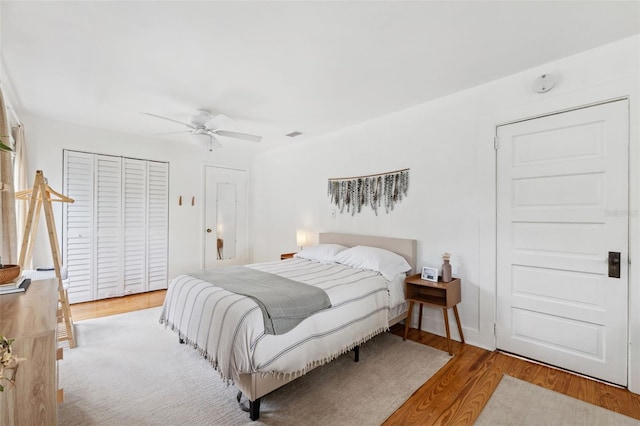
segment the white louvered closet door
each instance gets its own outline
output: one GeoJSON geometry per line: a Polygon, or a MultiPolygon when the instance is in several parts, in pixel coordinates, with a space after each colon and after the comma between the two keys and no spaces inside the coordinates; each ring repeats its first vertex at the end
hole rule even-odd
{"type": "Polygon", "coordinates": [[[70,303],[77,303],[96,299],[93,283],[93,236],[94,220],[93,216],[94,206],[94,155],[90,154],[68,151],[64,152],[64,183],[63,190],[65,194],[74,199],[75,203],[63,203],[63,264],[68,268],[69,282],[68,295],[70,303]]]}
{"type": "Polygon", "coordinates": [[[167,288],[168,236],[168,182],[169,174],[167,163],[147,161],[147,227],[148,231],[147,242],[147,251],[148,259],[147,276],[148,291],[167,288]]]}
{"type": "Polygon", "coordinates": [[[95,280],[97,291],[97,299],[119,296],[123,294],[123,285],[121,264],[122,260],[122,162],[121,157],[116,157],[96,155],[95,186],[95,231],[94,250],[96,254],[95,266],[96,274],[95,280]]]}
{"type": "Polygon", "coordinates": [[[123,197],[124,245],[123,249],[124,257],[124,290],[125,294],[145,292],[147,279],[146,268],[146,224],[147,162],[143,160],[129,159],[123,159],[123,168],[124,181],[123,188],[123,197]]]}
{"type": "Polygon", "coordinates": [[[63,259],[68,268],[70,281],[69,300],[74,303],[167,288],[168,224],[168,185],[169,171],[167,163],[69,151],[64,152],[64,168],[65,192],[77,202],[64,206],[63,233],[63,259]]]}

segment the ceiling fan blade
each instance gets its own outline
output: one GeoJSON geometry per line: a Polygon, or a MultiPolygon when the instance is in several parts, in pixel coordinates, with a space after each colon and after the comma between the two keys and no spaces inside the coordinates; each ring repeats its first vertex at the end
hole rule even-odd
{"type": "Polygon", "coordinates": [[[217,114],[212,118],[205,123],[205,128],[213,130],[218,129],[225,126],[225,125],[230,124],[233,120],[227,116],[223,114],[217,114]]]}
{"type": "Polygon", "coordinates": [[[214,149],[218,149],[223,147],[223,146],[220,141],[216,139],[212,134],[209,148],[209,151],[211,151],[214,149]]]}
{"type": "Polygon", "coordinates": [[[151,135],[154,136],[171,135],[174,134],[185,134],[193,132],[190,130],[182,130],[180,131],[165,132],[155,133],[151,135]]]}
{"type": "Polygon", "coordinates": [[[214,134],[233,138],[245,140],[253,142],[259,142],[263,139],[261,138],[263,137],[254,135],[222,130],[218,130],[213,132],[214,134]]]}
{"type": "Polygon", "coordinates": [[[188,123],[185,123],[180,121],[165,117],[150,113],[144,112],[140,113],[146,115],[147,115],[165,120],[184,125],[192,129],[195,129],[195,127],[188,123]]]}

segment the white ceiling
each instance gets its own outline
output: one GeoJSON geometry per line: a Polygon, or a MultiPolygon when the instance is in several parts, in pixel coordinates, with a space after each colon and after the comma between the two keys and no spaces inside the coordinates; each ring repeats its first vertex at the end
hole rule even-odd
{"type": "MultiPolygon", "coordinates": [[[[229,129],[264,135],[263,148],[285,142],[284,134],[295,130],[314,136],[394,112],[548,62],[640,33],[640,1],[381,1],[286,1],[282,2],[158,1],[5,1],[0,2],[2,85],[8,87],[17,111],[38,116],[144,136],[181,129],[174,124],[138,114],[145,111],[186,121],[195,108],[207,108],[236,119],[229,129]]],[[[176,140],[184,135],[156,136],[176,140]]],[[[222,138],[223,143],[252,144],[248,142],[231,142],[222,138]]]]}

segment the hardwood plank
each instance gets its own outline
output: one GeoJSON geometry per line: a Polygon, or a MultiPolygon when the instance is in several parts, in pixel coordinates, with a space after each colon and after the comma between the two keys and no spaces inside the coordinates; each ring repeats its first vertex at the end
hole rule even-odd
{"type": "MultiPolygon", "coordinates": [[[[480,413],[505,374],[622,414],[640,420],[640,396],[623,389],[550,367],[498,352],[492,352],[468,344],[452,341],[454,355],[450,361],[423,385],[394,413],[385,421],[384,425],[472,425],[480,413]]],[[[74,320],[94,318],[163,305],[166,290],[71,305],[74,320]]],[[[447,338],[410,328],[407,338],[446,352],[448,348],[447,338]]],[[[391,327],[391,332],[400,336],[404,335],[404,327],[399,324],[391,327]]]]}
{"type": "Polygon", "coordinates": [[[74,321],[101,317],[138,310],[145,309],[153,307],[162,306],[166,294],[166,290],[158,290],[158,291],[143,293],[116,298],[112,298],[70,305],[71,307],[72,317],[74,321]]]}
{"type": "Polygon", "coordinates": [[[435,424],[471,424],[480,412],[488,400],[493,391],[498,384],[501,378],[494,366],[497,357],[492,353],[479,355],[486,360],[474,371],[470,370],[465,380],[465,370],[459,370],[461,374],[456,379],[459,383],[457,395],[452,395],[451,401],[444,401],[449,405],[439,415],[436,420],[435,424]]]}

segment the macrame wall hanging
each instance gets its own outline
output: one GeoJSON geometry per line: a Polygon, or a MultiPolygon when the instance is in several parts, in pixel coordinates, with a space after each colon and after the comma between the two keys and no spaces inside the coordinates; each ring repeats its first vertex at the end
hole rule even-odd
{"type": "Polygon", "coordinates": [[[369,205],[377,216],[380,205],[384,205],[386,213],[390,212],[399,201],[407,194],[409,183],[409,168],[391,172],[346,178],[329,178],[328,183],[328,195],[332,204],[335,205],[342,214],[345,209],[353,215],[361,212],[363,206],[369,205]]]}

